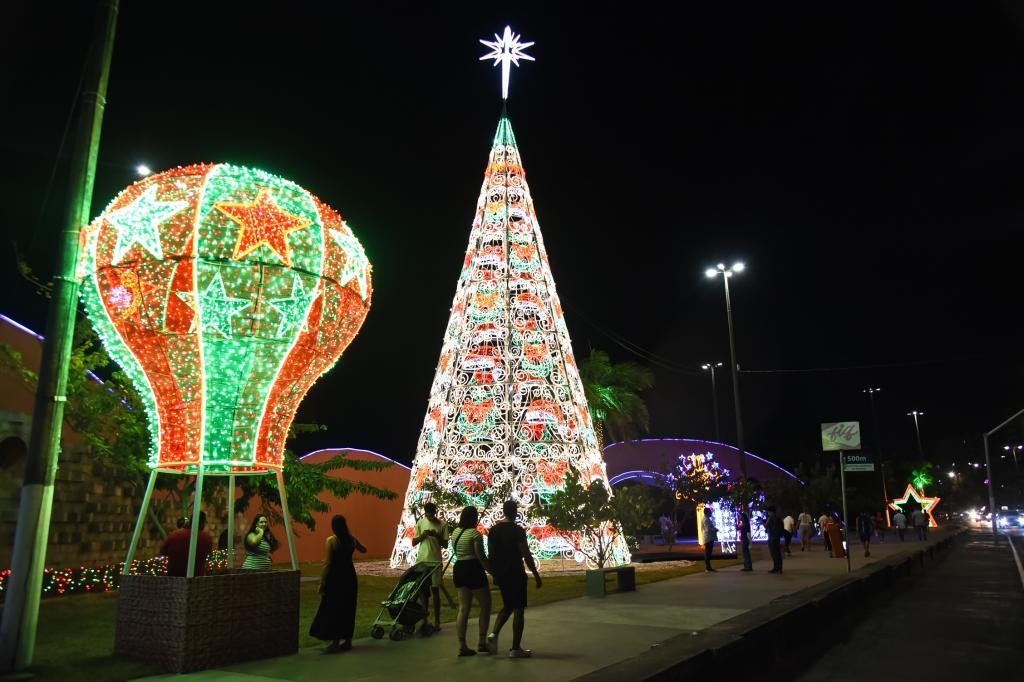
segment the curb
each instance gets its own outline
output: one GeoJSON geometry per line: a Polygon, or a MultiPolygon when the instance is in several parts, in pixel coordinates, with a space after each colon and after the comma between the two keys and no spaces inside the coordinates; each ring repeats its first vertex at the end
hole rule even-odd
{"type": "Polygon", "coordinates": [[[928,546],[875,562],[852,573],[834,578],[778,599],[695,633],[675,636],[638,655],[575,678],[578,682],[620,682],[625,679],[655,682],[683,679],[691,675],[716,676],[725,668],[734,673],[762,674],[773,669],[785,669],[790,672],[806,665],[808,651],[821,650],[844,637],[880,598],[889,597],[901,581],[930,567],[967,536],[967,529],[961,529],[928,546]],[[802,642],[802,646],[793,646],[792,642],[802,642]]]}

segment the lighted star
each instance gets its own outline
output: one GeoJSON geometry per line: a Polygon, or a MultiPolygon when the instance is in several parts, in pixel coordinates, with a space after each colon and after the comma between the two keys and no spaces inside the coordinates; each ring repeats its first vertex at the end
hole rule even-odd
{"type": "Polygon", "coordinates": [[[267,300],[268,305],[278,311],[281,317],[276,335],[281,336],[294,327],[301,325],[302,330],[306,330],[306,322],[305,318],[311,298],[305,291],[300,277],[294,277],[290,297],[267,300]]]}
{"type": "Polygon", "coordinates": [[[507,99],[511,63],[519,67],[519,59],[535,61],[533,57],[524,53],[523,50],[534,45],[533,41],[522,43],[518,42],[521,36],[513,33],[510,27],[506,25],[503,35],[494,34],[495,41],[479,40],[484,45],[491,48],[491,52],[480,57],[481,61],[493,58],[495,66],[502,64],[502,91],[503,99],[507,99]]]}
{"type": "Polygon", "coordinates": [[[891,501],[889,506],[896,511],[903,511],[902,507],[912,498],[918,504],[929,519],[929,525],[933,527],[937,527],[937,523],[932,514],[933,508],[941,501],[941,497],[927,497],[917,491],[912,484],[908,484],[905,492],[902,498],[895,498],[891,501]]]}
{"type": "Polygon", "coordinates": [[[215,331],[226,337],[232,336],[232,320],[240,311],[252,303],[247,299],[232,298],[228,296],[220,273],[217,273],[203,292],[199,295],[200,303],[200,315],[203,332],[215,331]]]}
{"type": "Polygon", "coordinates": [[[232,259],[239,260],[261,246],[267,246],[280,258],[285,265],[291,266],[291,252],[287,241],[289,233],[309,227],[313,222],[301,216],[287,212],[276,204],[268,189],[262,188],[253,203],[240,203],[218,202],[214,204],[215,209],[226,215],[241,226],[232,259]]]}
{"type": "Polygon", "coordinates": [[[111,264],[118,265],[136,243],[141,246],[157,259],[163,259],[159,228],[162,223],[188,206],[189,202],[181,200],[177,201],[158,201],[156,197],[158,189],[156,185],[152,185],[132,203],[109,213],[106,218],[118,233],[111,264]]]}
{"type": "Polygon", "coordinates": [[[354,236],[343,231],[331,229],[329,234],[346,255],[346,261],[339,281],[343,285],[355,279],[358,285],[361,297],[365,300],[367,295],[369,268],[369,264],[362,246],[354,236]]]}

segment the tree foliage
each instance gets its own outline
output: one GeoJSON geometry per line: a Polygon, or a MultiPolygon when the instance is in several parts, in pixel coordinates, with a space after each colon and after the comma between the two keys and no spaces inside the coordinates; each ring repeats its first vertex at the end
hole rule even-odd
{"type": "Polygon", "coordinates": [[[660,500],[648,486],[644,485],[620,486],[612,498],[613,517],[621,524],[622,531],[628,546],[632,549],[637,549],[639,536],[645,534],[655,520],[660,504],[660,500]]]}
{"type": "MultiPolygon", "coordinates": [[[[141,398],[126,375],[115,366],[86,319],[77,322],[69,368],[67,396],[64,417],[66,424],[84,438],[93,456],[98,460],[114,465],[124,481],[133,485],[140,494],[149,470],[147,463],[150,445],[149,426],[141,398]]],[[[301,463],[295,453],[286,448],[284,455],[284,475],[290,515],[296,521],[314,529],[313,513],[328,511],[329,505],[318,497],[325,492],[341,499],[355,493],[393,500],[395,492],[364,483],[331,476],[330,472],[342,469],[373,471],[385,468],[392,464],[349,459],[344,453],[320,464],[301,463]]],[[[263,500],[262,512],[277,521],[281,521],[280,500],[275,475],[238,477],[241,496],[235,509],[242,513],[256,494],[263,500]]],[[[17,376],[29,390],[35,391],[38,384],[38,373],[26,367],[20,354],[8,345],[0,343],[0,372],[17,376]]],[[[157,485],[175,496],[184,516],[189,515],[194,482],[160,475],[157,485]]],[[[210,477],[210,485],[204,486],[203,501],[210,502],[226,485],[226,477],[210,477]]],[[[300,434],[324,429],[317,425],[293,425],[288,440],[300,434]]],[[[149,518],[164,532],[152,510],[149,518]]]]}
{"type": "Polygon", "coordinates": [[[579,364],[579,368],[586,399],[599,434],[606,432],[608,437],[614,440],[627,440],[636,438],[648,432],[650,416],[647,406],[640,393],[651,388],[654,383],[654,376],[650,369],[630,361],[613,364],[606,352],[592,349],[590,357],[579,364]]]}
{"type": "Polygon", "coordinates": [[[564,489],[555,492],[544,506],[544,512],[553,527],[564,532],[578,533],[581,538],[581,550],[592,565],[602,568],[611,557],[612,542],[620,524],[618,516],[621,510],[615,505],[609,491],[601,480],[593,480],[588,487],[582,484],[580,473],[571,466],[566,477],[564,489]]]}

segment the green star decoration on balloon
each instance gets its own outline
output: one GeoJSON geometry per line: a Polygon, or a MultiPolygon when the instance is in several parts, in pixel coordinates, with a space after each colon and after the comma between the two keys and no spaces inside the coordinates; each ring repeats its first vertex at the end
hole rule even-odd
{"type": "Polygon", "coordinates": [[[278,311],[281,316],[277,332],[279,336],[298,326],[304,331],[306,327],[305,318],[311,299],[307,294],[302,284],[301,277],[293,278],[291,295],[287,297],[268,300],[268,305],[278,311]]]}
{"type": "Polygon", "coordinates": [[[361,244],[352,236],[342,231],[336,230],[330,230],[330,235],[347,256],[345,264],[342,271],[341,284],[345,284],[356,278],[361,297],[365,300],[367,293],[368,269],[369,264],[361,244]]]}
{"type": "Polygon", "coordinates": [[[244,308],[252,304],[249,300],[236,298],[228,296],[220,273],[217,273],[206,288],[200,295],[200,306],[203,331],[216,331],[226,337],[231,336],[232,332],[231,324],[234,317],[244,308]]]}
{"type": "Polygon", "coordinates": [[[158,188],[154,185],[150,187],[131,204],[108,214],[107,219],[117,231],[117,239],[111,263],[116,265],[121,262],[134,245],[138,244],[158,260],[163,258],[159,228],[162,223],[189,205],[188,201],[158,201],[156,197],[158,188]]]}

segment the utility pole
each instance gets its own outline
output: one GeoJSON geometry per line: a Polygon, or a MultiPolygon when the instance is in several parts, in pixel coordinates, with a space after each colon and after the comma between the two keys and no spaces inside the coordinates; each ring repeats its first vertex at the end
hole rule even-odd
{"type": "Polygon", "coordinates": [[[874,400],[874,394],[883,390],[877,387],[869,387],[861,392],[868,394],[872,415],[875,440],[875,448],[878,456],[883,492],[883,497],[885,504],[885,516],[887,525],[891,525],[891,520],[885,473],[885,465],[883,457],[883,451],[881,434],[877,412],[874,400]]]}
{"type": "Polygon", "coordinates": [[[54,483],[59,454],[69,365],[78,300],[78,283],[76,279],[80,229],[89,219],[119,0],[100,0],[77,113],[77,128],[71,164],[67,207],[59,254],[59,265],[53,281],[27,458],[18,515],[11,570],[0,628],[0,672],[20,672],[32,664],[53,497],[54,483]]]}

